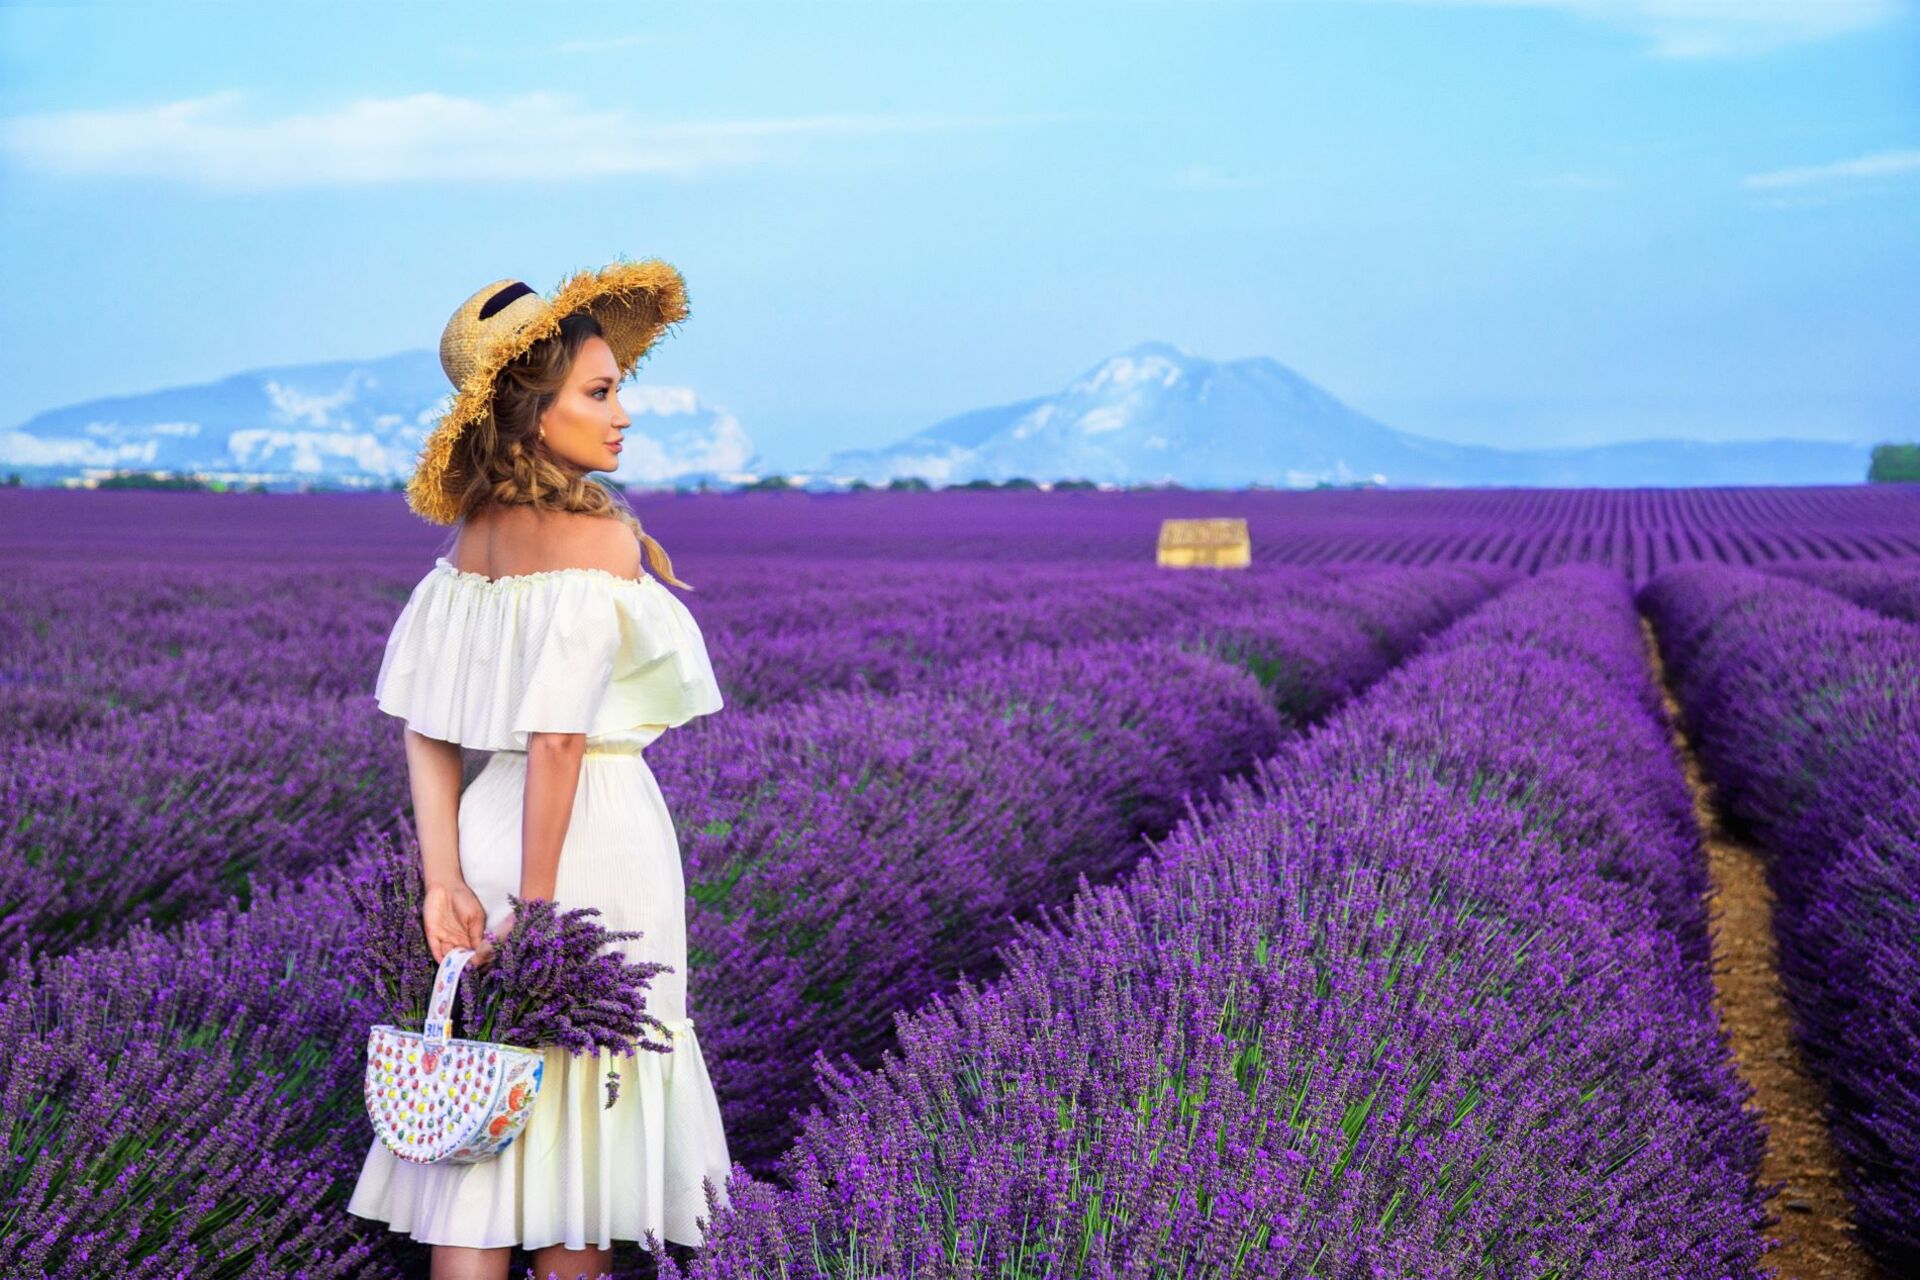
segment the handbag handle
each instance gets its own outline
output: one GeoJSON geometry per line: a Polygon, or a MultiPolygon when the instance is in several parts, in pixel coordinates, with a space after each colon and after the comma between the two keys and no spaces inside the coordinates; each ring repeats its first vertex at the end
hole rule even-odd
{"type": "Polygon", "coordinates": [[[429,1046],[442,1046],[445,1042],[462,971],[475,954],[472,948],[451,948],[440,963],[423,1029],[423,1038],[429,1046]]]}

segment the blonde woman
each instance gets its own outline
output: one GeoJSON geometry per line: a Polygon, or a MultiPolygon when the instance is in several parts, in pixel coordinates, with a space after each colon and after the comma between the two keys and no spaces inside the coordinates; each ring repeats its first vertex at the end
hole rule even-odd
{"type": "Polygon", "coordinates": [[[656,1236],[688,1246],[703,1243],[708,1178],[723,1205],[730,1161],[719,1108],[686,1005],[685,889],[675,828],[642,750],[666,730],[723,706],[699,627],[676,594],[671,561],[616,495],[588,474],[616,469],[627,425],[616,391],[657,337],[687,314],[683,282],[673,267],[650,260],[576,274],[547,299],[516,280],[497,281],[469,297],[445,327],[439,356],[457,394],[428,439],[408,489],[409,505],[427,521],[457,527],[450,546],[413,590],[389,637],[375,689],[379,707],[402,720],[426,890],[423,925],[435,961],[462,945],[489,957],[483,930],[511,931],[510,894],[599,909],[604,926],[644,934],[618,943],[632,957],[673,965],[650,983],[648,1008],[672,1030],[673,1051],[578,1057],[548,1049],[541,1087],[523,1133],[497,1156],[475,1164],[411,1164],[374,1140],[347,1208],[433,1246],[433,1280],[501,1280],[515,1246],[531,1250],[537,1277],[610,1273],[613,1241],[656,1236]],[[473,783],[462,792],[462,747],[492,753],[473,783]],[[617,1101],[605,1104],[610,1071],[617,1071],[617,1101]]]}

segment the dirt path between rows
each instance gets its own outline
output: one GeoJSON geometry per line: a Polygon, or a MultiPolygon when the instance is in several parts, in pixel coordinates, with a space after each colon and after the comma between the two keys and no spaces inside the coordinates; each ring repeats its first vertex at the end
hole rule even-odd
{"type": "Polygon", "coordinates": [[[1837,1161],[1822,1114],[1823,1090],[1804,1068],[1790,1034],[1790,1016],[1777,966],[1772,919],[1774,900],[1759,853],[1749,845],[1730,837],[1721,825],[1711,789],[1685,734],[1650,624],[1642,618],[1651,665],[1662,689],[1706,846],[1711,887],[1708,904],[1712,919],[1715,1008],[1728,1034],[1738,1070],[1755,1091],[1753,1101],[1769,1131],[1760,1176],[1761,1184],[1787,1183],[1768,1206],[1781,1221],[1768,1233],[1779,1245],[1764,1258],[1782,1280],[1887,1280],[1850,1235],[1851,1214],[1840,1183],[1837,1161]]]}

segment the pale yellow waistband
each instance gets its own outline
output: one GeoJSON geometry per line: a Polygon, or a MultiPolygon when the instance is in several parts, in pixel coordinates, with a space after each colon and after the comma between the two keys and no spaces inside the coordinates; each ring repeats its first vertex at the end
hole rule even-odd
{"type": "MultiPolygon", "coordinates": [[[[644,757],[644,748],[636,744],[624,743],[605,743],[603,744],[589,744],[582,757],[644,757]]],[[[492,754],[524,757],[528,753],[523,749],[499,749],[492,754]]]]}

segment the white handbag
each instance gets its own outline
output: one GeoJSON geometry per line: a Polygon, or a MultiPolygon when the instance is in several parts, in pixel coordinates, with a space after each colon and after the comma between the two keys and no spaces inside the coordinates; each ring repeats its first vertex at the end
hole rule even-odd
{"type": "Polygon", "coordinates": [[[475,953],[471,948],[450,949],[440,964],[423,1030],[417,1033],[381,1023],[370,1029],[364,1088],[366,1109],[378,1136],[397,1157],[416,1163],[471,1164],[491,1158],[508,1146],[523,1129],[543,1078],[543,1053],[537,1050],[483,1041],[448,1038],[447,1032],[463,969],[475,953]]]}

